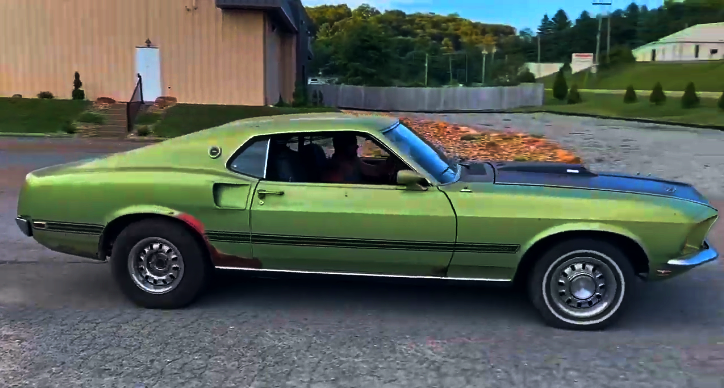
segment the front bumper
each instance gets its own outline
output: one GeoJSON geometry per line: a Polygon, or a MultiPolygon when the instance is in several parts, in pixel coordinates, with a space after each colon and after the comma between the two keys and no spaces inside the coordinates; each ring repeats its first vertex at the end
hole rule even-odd
{"type": "Polygon", "coordinates": [[[703,249],[692,254],[679,258],[670,260],[666,263],[665,268],[659,269],[657,271],[658,276],[669,276],[684,272],[691,269],[706,263],[716,260],[719,255],[718,251],[707,242],[706,240],[703,245],[703,249]]]}
{"type": "Polygon", "coordinates": [[[17,217],[15,220],[17,225],[22,232],[27,236],[31,237],[32,235],[32,230],[31,226],[30,221],[27,220],[21,217],[17,217]]]}

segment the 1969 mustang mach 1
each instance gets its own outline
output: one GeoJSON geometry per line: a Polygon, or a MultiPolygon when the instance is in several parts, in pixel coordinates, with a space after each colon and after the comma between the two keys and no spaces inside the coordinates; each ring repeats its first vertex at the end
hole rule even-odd
{"type": "Polygon", "coordinates": [[[178,308],[190,304],[201,292],[214,268],[252,271],[508,282],[526,286],[533,305],[550,326],[576,329],[599,329],[611,324],[631,298],[635,279],[666,279],[717,258],[717,252],[705,240],[719,213],[689,184],[644,177],[591,172],[580,164],[452,161],[396,119],[379,116],[360,117],[336,113],[283,116],[242,120],[127,152],[43,169],[28,174],[19,198],[17,224],[24,233],[51,250],[109,262],[112,273],[122,292],[135,303],[150,308],[178,308]]]}

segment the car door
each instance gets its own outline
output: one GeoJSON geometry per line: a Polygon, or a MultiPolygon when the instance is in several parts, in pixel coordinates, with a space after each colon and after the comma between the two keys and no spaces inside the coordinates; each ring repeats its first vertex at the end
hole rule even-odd
{"type": "Polygon", "coordinates": [[[455,214],[445,194],[433,187],[422,191],[408,189],[403,186],[375,184],[338,184],[272,181],[264,179],[257,185],[251,205],[251,237],[253,254],[265,269],[282,270],[415,276],[444,276],[451,259],[455,241],[456,225],[455,214]]]}
{"type": "Polygon", "coordinates": [[[455,238],[455,215],[445,195],[435,188],[424,191],[414,191],[395,186],[355,184],[334,184],[261,181],[257,186],[251,209],[251,238],[254,257],[261,261],[262,267],[266,269],[424,276],[443,276],[451,259],[455,238]]]}

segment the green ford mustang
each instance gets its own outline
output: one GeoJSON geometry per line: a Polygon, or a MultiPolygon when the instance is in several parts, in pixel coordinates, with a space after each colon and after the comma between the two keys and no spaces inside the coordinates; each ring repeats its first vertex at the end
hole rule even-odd
{"type": "Polygon", "coordinates": [[[551,326],[578,329],[604,328],[620,315],[631,296],[635,279],[666,279],[717,258],[718,254],[705,240],[719,213],[690,185],[647,177],[594,173],[581,165],[515,162],[459,162],[450,160],[394,118],[316,113],[244,120],[111,156],[40,169],[28,174],[19,198],[17,224],[24,233],[51,250],[109,262],[119,287],[134,303],[151,308],[176,308],[188,305],[200,294],[214,268],[274,273],[281,272],[521,283],[526,286],[533,304],[551,326]],[[336,144],[352,134],[358,143],[336,144]]]}

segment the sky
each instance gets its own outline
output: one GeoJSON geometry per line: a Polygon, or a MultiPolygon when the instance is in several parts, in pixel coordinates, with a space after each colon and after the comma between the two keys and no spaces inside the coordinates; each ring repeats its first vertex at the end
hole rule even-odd
{"type": "MultiPolygon", "coordinates": [[[[301,0],[305,6],[314,6],[324,4],[339,4],[346,3],[351,9],[363,3],[367,3],[381,10],[398,9],[407,13],[422,12],[433,12],[439,14],[457,13],[462,17],[485,23],[510,25],[520,30],[527,27],[535,31],[539,25],[543,15],[547,13],[551,18],[560,7],[565,11],[570,19],[575,20],[583,10],[587,10],[594,15],[607,9],[612,11],[618,8],[625,8],[632,0],[612,0],[612,6],[595,6],[591,4],[592,0],[555,0],[551,1],[539,0],[419,0],[301,0]]],[[[637,4],[653,8],[661,6],[664,0],[635,0],[637,4]]]]}

